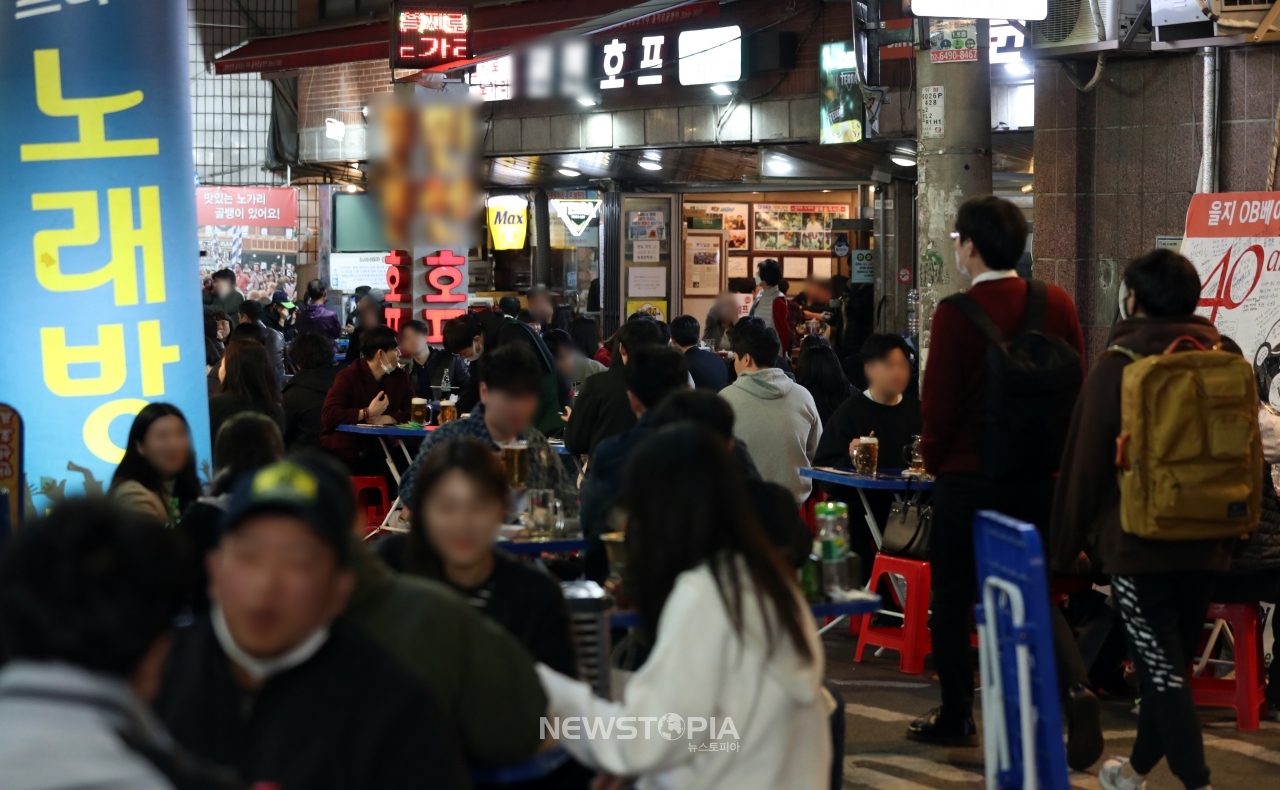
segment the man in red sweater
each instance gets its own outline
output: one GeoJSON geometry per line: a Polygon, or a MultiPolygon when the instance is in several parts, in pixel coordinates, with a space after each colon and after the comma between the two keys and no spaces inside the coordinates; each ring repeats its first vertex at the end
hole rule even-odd
{"type": "MultiPolygon", "coordinates": [[[[985,430],[987,336],[955,305],[943,300],[933,315],[922,392],[922,448],[926,467],[936,478],[933,493],[934,525],[931,538],[932,593],[932,644],[944,704],[911,724],[907,735],[917,740],[958,745],[976,745],[977,735],[973,719],[974,671],[970,642],[976,587],[972,520],[979,509],[991,509],[1046,527],[1052,496],[1053,478],[1047,475],[995,482],[984,473],[981,451],[985,430]]],[[[956,265],[971,286],[967,292],[1006,338],[1022,332],[1029,285],[1013,270],[1025,247],[1028,226],[1020,210],[1008,201],[989,196],[971,199],[959,208],[953,234],[956,265]]],[[[1083,336],[1074,304],[1064,289],[1050,284],[1047,289],[1043,332],[1065,341],[1084,359],[1083,336]]],[[[1063,661],[1059,672],[1076,683],[1088,679],[1073,643],[1074,663],[1063,661]]],[[[1078,738],[1076,746],[1100,756],[1102,747],[1100,731],[1094,739],[1078,738]]],[[[1084,687],[1081,705],[1085,719],[1092,705],[1095,729],[1097,699],[1084,687]]]]}
{"type": "Polygon", "coordinates": [[[321,414],[321,444],[344,460],[355,474],[380,475],[386,472],[381,450],[375,438],[337,431],[340,425],[353,424],[395,425],[409,419],[414,392],[408,375],[398,367],[397,336],[389,327],[377,326],[366,331],[361,342],[361,358],[337,375],[326,397],[321,414]]]}

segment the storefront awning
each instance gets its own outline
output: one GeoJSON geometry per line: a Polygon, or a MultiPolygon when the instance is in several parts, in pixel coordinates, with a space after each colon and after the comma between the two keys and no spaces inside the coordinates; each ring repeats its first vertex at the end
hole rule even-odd
{"type": "MultiPolygon", "coordinates": [[[[683,17],[713,19],[718,16],[718,3],[714,0],[648,0],[638,3],[633,0],[542,0],[511,5],[481,7],[473,11],[473,51],[484,56],[468,62],[475,62],[519,44],[553,34],[580,35],[641,21],[646,17],[669,14],[677,9],[684,9],[683,17]]],[[[215,59],[215,73],[222,74],[286,71],[301,68],[370,60],[387,60],[389,53],[390,22],[385,19],[250,40],[243,45],[215,59]]]]}

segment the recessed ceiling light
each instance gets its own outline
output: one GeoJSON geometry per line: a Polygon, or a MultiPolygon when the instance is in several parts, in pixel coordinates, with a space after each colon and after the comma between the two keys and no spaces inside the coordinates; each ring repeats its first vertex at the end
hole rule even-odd
{"type": "Polygon", "coordinates": [[[581,105],[591,107],[589,106],[594,106],[598,103],[594,97],[588,95],[578,96],[577,100],[581,105]]]}
{"type": "Polygon", "coordinates": [[[1005,68],[1008,73],[1014,76],[1021,77],[1029,76],[1031,73],[1031,69],[1021,61],[1013,61],[1005,64],[1005,68]]]}
{"type": "Polygon", "coordinates": [[[661,165],[655,162],[642,160],[637,163],[641,168],[652,171],[657,171],[662,169],[661,165]]]}
{"type": "Polygon", "coordinates": [[[559,168],[558,171],[562,175],[570,177],[577,177],[581,175],[581,172],[568,168],[559,168]]]}
{"type": "Polygon", "coordinates": [[[727,85],[721,84],[715,84],[710,87],[710,90],[717,95],[726,96],[731,95],[732,91],[727,85]]]}
{"type": "Polygon", "coordinates": [[[905,167],[915,167],[917,163],[915,159],[899,155],[891,156],[891,162],[897,165],[905,167]]]}
{"type": "Polygon", "coordinates": [[[832,191],[829,189],[825,189],[821,191],[824,193],[829,193],[832,191]]]}
{"type": "Polygon", "coordinates": [[[781,173],[785,173],[792,170],[792,166],[789,162],[781,158],[775,157],[768,161],[768,167],[775,172],[781,173]]]}
{"type": "Polygon", "coordinates": [[[357,186],[348,184],[346,187],[346,191],[349,193],[355,193],[357,190],[357,186]]]}

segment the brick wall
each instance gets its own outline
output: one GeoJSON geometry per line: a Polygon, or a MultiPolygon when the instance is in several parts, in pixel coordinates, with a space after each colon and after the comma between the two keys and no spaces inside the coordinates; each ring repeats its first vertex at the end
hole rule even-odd
{"type": "Polygon", "coordinates": [[[359,62],[303,69],[299,77],[299,128],[324,127],[326,118],[335,118],[346,123],[363,123],[362,109],[373,95],[392,91],[392,73],[387,60],[359,62]]]}
{"type": "MultiPolygon", "coordinates": [[[[1195,52],[1110,61],[1096,90],[1081,94],[1066,80],[1060,63],[1041,61],[1036,66],[1035,157],[1036,226],[1033,252],[1036,277],[1064,286],[1076,299],[1091,360],[1101,351],[1116,314],[1117,280],[1125,262],[1154,246],[1157,235],[1181,236],[1200,162],[1202,54],[1195,52]]],[[[1280,47],[1264,46],[1221,50],[1219,192],[1257,190],[1264,187],[1280,79],[1280,47]]],[[[1092,75],[1092,63],[1076,62],[1081,83],[1092,75]]]]}

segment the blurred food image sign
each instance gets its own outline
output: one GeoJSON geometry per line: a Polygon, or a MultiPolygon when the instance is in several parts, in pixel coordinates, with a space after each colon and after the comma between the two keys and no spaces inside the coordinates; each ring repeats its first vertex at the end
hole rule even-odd
{"type": "Polygon", "coordinates": [[[865,110],[854,42],[834,42],[822,45],[820,52],[820,144],[829,144],[858,142],[864,139],[865,110]]]}
{"type": "Polygon", "coordinates": [[[24,415],[27,478],[37,513],[64,496],[101,490],[121,457],[133,416],[150,401],[172,402],[186,414],[199,456],[208,458],[208,417],[197,252],[186,12],[180,3],[24,3],[0,17],[0,94],[7,120],[0,128],[1,167],[6,187],[0,195],[0,229],[7,244],[8,338],[0,353],[0,399],[24,415]]]}
{"type": "Polygon", "coordinates": [[[487,221],[492,240],[492,249],[499,250],[523,249],[527,231],[528,202],[526,198],[516,195],[500,195],[487,199],[487,221]]]}

